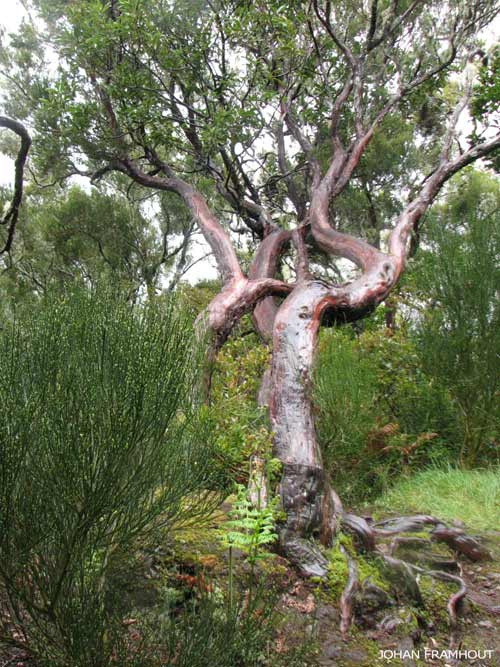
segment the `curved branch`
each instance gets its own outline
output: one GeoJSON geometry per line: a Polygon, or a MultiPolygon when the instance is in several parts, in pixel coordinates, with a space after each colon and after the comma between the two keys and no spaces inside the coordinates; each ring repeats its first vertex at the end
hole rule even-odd
{"type": "Polygon", "coordinates": [[[330,194],[325,180],[320,187],[316,189],[312,199],[310,210],[310,219],[313,236],[321,249],[328,253],[332,253],[348,259],[366,272],[386,257],[373,246],[361,239],[334,230],[329,223],[328,214],[330,194]]]}
{"type": "Polygon", "coordinates": [[[210,210],[203,196],[189,184],[173,174],[166,164],[161,167],[166,176],[151,175],[142,171],[135,162],[127,158],[123,158],[115,161],[112,166],[116,170],[126,174],[136,182],[146,187],[161,190],[173,192],[180,196],[193,215],[205,239],[213,251],[222,279],[226,283],[232,280],[244,278],[232,242],[220,223],[210,210]]]}
{"type": "Polygon", "coordinates": [[[322,25],[326,30],[337,48],[343,55],[351,68],[355,68],[356,61],[352,52],[335,31],[333,28],[330,18],[331,10],[331,4],[330,0],[326,0],[325,12],[323,16],[320,11],[317,0],[313,0],[313,7],[316,15],[322,25]]]}
{"type": "Polygon", "coordinates": [[[397,273],[396,279],[401,274],[409,251],[408,242],[412,233],[418,229],[418,223],[433,201],[441,188],[447,180],[464,167],[500,148],[500,134],[475,146],[453,159],[447,159],[446,155],[442,155],[441,161],[438,167],[427,177],[419,194],[410,202],[397,219],[396,225],[389,238],[389,252],[394,257],[397,273]]]}
{"type": "Polygon", "coordinates": [[[210,303],[200,319],[206,319],[206,325],[215,336],[215,347],[219,348],[225,341],[233,328],[242,315],[250,311],[261,300],[274,295],[286,296],[292,292],[295,285],[271,278],[266,278],[250,280],[244,277],[228,281],[223,289],[218,293],[210,303]]]}
{"type": "Polygon", "coordinates": [[[24,168],[31,143],[31,138],[25,127],[19,122],[15,120],[4,116],[0,116],[0,126],[11,130],[21,138],[21,144],[15,162],[14,192],[11,204],[0,223],[7,226],[7,238],[3,247],[0,251],[0,254],[10,251],[14,237],[23,195],[24,168]]]}
{"type": "MultiPolygon", "coordinates": [[[[292,231],[276,229],[267,236],[261,243],[258,248],[254,259],[250,267],[249,274],[250,280],[269,278],[273,278],[277,270],[278,260],[286,247],[290,243],[292,236],[292,231]]],[[[257,331],[262,338],[267,341],[272,339],[274,322],[278,308],[272,295],[260,301],[255,307],[252,317],[254,325],[257,331]]]]}

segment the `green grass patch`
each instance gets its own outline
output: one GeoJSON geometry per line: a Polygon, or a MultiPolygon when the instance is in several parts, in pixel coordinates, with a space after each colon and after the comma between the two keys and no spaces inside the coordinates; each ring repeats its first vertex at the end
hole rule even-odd
{"type": "Polygon", "coordinates": [[[456,469],[430,469],[400,480],[396,485],[377,500],[375,506],[377,510],[395,512],[404,514],[419,513],[432,514],[444,520],[460,520],[469,528],[480,530],[489,530],[498,529],[500,514],[500,469],[495,468],[488,470],[478,470],[468,471],[456,469]]]}

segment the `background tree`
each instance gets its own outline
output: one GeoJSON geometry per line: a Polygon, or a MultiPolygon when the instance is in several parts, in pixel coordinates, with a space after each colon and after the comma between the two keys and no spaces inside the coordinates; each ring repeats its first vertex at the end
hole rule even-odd
{"type": "Polygon", "coordinates": [[[191,244],[194,228],[191,218],[178,209],[168,194],[162,196],[157,212],[145,211],[142,203],[123,195],[115,188],[106,190],[94,188],[89,193],[76,186],[61,190],[41,189],[31,186],[22,214],[16,242],[8,254],[3,256],[1,285],[4,293],[4,307],[20,305],[43,294],[55,284],[62,286],[77,282],[89,286],[113,284],[132,300],[136,300],[143,292],[152,298],[162,283],[171,292],[184,273],[191,265],[191,244]]]}
{"type": "Polygon", "coordinates": [[[500,248],[500,189],[496,179],[479,172],[465,172],[455,179],[444,203],[434,208],[426,226],[425,242],[432,257],[423,258],[419,275],[421,279],[421,293],[425,306],[418,333],[421,345],[421,356],[424,371],[447,386],[458,409],[463,439],[459,459],[462,464],[471,465],[494,459],[498,454],[498,445],[494,439],[498,437],[499,345],[500,316],[498,293],[500,277],[498,263],[500,248]]]}
{"type": "MultiPolygon", "coordinates": [[[[324,574],[326,562],[306,538],[316,535],[329,544],[344,514],[326,475],[316,440],[308,386],[319,323],[343,323],[366,317],[391,292],[404,269],[410,238],[442,186],[454,173],[500,146],[500,134],[482,136],[480,126],[467,147],[457,143],[457,123],[473,96],[470,76],[449,86],[449,76],[468,66],[476,49],[475,35],[499,12],[495,2],[476,0],[466,6],[454,0],[438,5],[420,0],[404,2],[358,2],[260,3],[234,2],[200,3],[102,2],[98,0],[68,5],[50,0],[32,2],[33,11],[46,21],[46,33],[38,34],[33,24],[25,24],[14,42],[7,111],[37,128],[33,162],[42,175],[60,178],[76,173],[102,180],[117,171],[147,189],[176,194],[189,210],[215,257],[224,287],[208,306],[205,320],[213,335],[214,350],[221,346],[242,314],[251,310],[258,333],[273,340],[270,415],[276,453],[285,466],[280,491],[287,520],[281,532],[282,549],[308,574],[324,574]],[[412,135],[427,135],[431,165],[419,174],[391,227],[387,245],[379,249],[377,233],[368,241],[340,230],[334,210],[347,186],[374,182],[360,171],[370,145],[381,145],[390,125],[398,127],[397,118],[407,118],[413,109],[412,135]],[[349,282],[315,279],[308,258],[308,248],[347,259],[358,269],[349,282]],[[235,221],[256,245],[255,257],[247,277],[243,272],[229,229],[235,221]],[[281,254],[291,244],[295,260],[295,283],[277,277],[281,254]],[[44,45],[50,44],[60,62],[55,73],[43,68],[44,45]],[[437,90],[442,91],[439,108],[430,108],[426,99],[437,90]],[[289,295],[279,307],[272,297],[289,295]]],[[[369,534],[368,527],[356,522],[363,536],[369,534]]]]}

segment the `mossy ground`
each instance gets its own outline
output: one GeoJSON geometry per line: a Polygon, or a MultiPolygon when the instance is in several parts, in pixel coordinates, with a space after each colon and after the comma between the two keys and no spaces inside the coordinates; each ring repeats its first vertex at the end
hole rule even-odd
{"type": "MultiPolygon", "coordinates": [[[[340,534],[335,546],[327,552],[331,563],[326,583],[300,579],[286,560],[278,556],[259,561],[257,568],[257,582],[275,590],[280,621],[276,625],[275,642],[284,649],[304,641],[315,655],[316,664],[325,667],[405,667],[409,664],[395,658],[388,663],[381,655],[381,650],[398,650],[409,645],[421,650],[422,656],[424,647],[444,649],[448,647],[451,629],[446,607],[450,594],[456,590],[455,584],[435,580],[427,576],[420,576],[418,581],[424,603],[423,608],[398,600],[384,610],[363,609],[364,614],[372,614],[373,624],[355,614],[354,621],[346,637],[341,636],[338,604],[347,576],[347,564],[339,545],[356,558],[360,582],[369,582],[392,595],[391,584],[385,577],[381,561],[365,554],[356,554],[351,536],[340,534]],[[381,631],[377,626],[384,617],[394,619],[390,631],[381,631]]],[[[227,594],[228,578],[228,556],[218,536],[231,504],[225,502],[206,525],[186,527],[172,535],[164,534],[160,544],[142,545],[132,557],[127,554],[116,554],[116,587],[121,599],[125,617],[134,620],[149,614],[166,615],[208,593],[223,597],[227,594]]],[[[481,605],[468,600],[459,619],[457,631],[462,647],[473,649],[499,649],[500,624],[498,617],[488,614],[481,605]]],[[[490,534],[486,537],[495,557],[494,562],[478,564],[463,563],[467,582],[472,598],[492,606],[500,605],[500,534],[490,534]]],[[[249,569],[243,553],[236,553],[234,569],[235,583],[243,594],[249,583],[249,569]]],[[[488,663],[470,663],[470,667],[495,667],[500,661],[500,652],[488,663]]],[[[432,548],[441,555],[447,552],[446,547],[432,543],[432,548]]],[[[423,660],[414,660],[415,667],[429,667],[423,660]]],[[[423,534],[411,533],[412,537],[424,538],[423,534]]],[[[469,667],[466,661],[460,663],[460,667],[469,667]]]]}

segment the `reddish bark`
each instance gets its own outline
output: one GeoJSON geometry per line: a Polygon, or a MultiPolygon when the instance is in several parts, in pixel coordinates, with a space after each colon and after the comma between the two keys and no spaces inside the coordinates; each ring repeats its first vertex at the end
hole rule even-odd
{"type": "MultiPolygon", "coordinates": [[[[292,236],[292,232],[287,230],[275,229],[263,240],[258,249],[254,259],[250,267],[249,274],[249,279],[273,278],[277,272],[279,259],[286,247],[290,243],[292,236]]],[[[255,328],[264,341],[268,341],[272,340],[274,321],[278,310],[278,306],[273,296],[270,296],[260,301],[254,309],[252,317],[255,328]]]]}
{"type": "MultiPolygon", "coordinates": [[[[260,398],[264,403],[270,394],[270,418],[275,437],[275,450],[284,467],[281,489],[282,504],[287,517],[281,535],[281,543],[287,555],[309,574],[325,572],[325,561],[306,538],[317,535],[324,544],[329,544],[343,516],[340,502],[330,487],[315,434],[310,398],[310,384],[317,332],[324,314],[335,323],[352,322],[367,315],[389,295],[403,271],[411,235],[443,184],[458,170],[500,146],[500,133],[452,158],[451,153],[459,115],[470,99],[471,85],[451,116],[436,169],[424,180],[419,192],[401,213],[390,236],[387,254],[361,239],[342,233],[330,225],[329,207],[349,182],[366,148],[385,117],[411,91],[447,68],[457,56],[453,33],[449,40],[449,52],[430,66],[399,82],[397,89],[372,115],[363,105],[363,70],[366,56],[409,18],[408,11],[398,14],[395,4],[387,17],[383,29],[372,22],[365,44],[359,53],[352,52],[337,33],[330,14],[329,3],[323,8],[313,1],[312,8],[325,33],[334,43],[344,61],[348,72],[344,84],[332,102],[330,129],[332,156],[324,175],[314,146],[295,116],[293,89],[280,88],[280,117],[277,127],[277,148],[278,166],[299,220],[293,231],[277,229],[248,177],[239,182],[243,166],[234,167],[223,149],[221,157],[233,186],[230,192],[217,169],[213,170],[218,190],[254,234],[263,238],[247,279],[239,266],[236,252],[226,230],[209,208],[202,194],[176,174],[171,167],[163,162],[151,147],[145,146],[144,159],[154,170],[146,172],[139,162],[127,157],[116,157],[107,167],[126,173],[142,186],[175,192],[184,201],[214,254],[224,285],[200,320],[213,332],[211,356],[226,339],[234,325],[245,312],[253,312],[255,327],[264,340],[273,340],[273,356],[269,391],[262,391],[260,398]],[[348,285],[332,285],[310,277],[304,233],[306,223],[312,233],[312,242],[323,251],[348,259],[358,267],[360,275],[348,285]],[[303,152],[307,169],[305,189],[300,191],[285,158],[284,126],[303,152]],[[296,285],[287,284],[275,278],[280,257],[289,241],[297,248],[296,285]],[[354,133],[349,142],[339,131],[341,116],[351,95],[354,133]],[[279,307],[274,296],[288,296],[279,307]],[[246,223],[243,211],[251,217],[246,223]]],[[[359,535],[368,549],[373,542],[374,534],[368,526],[344,517],[345,522],[359,535]]],[[[188,127],[186,135],[199,156],[200,140],[193,125],[188,127]]],[[[115,123],[114,111],[109,108],[110,123],[115,123]]]]}

